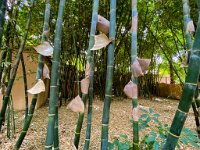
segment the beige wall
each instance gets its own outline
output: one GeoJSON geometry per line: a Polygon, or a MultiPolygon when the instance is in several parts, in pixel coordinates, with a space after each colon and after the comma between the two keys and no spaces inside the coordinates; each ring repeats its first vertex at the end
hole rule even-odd
{"type": "MultiPolygon", "coordinates": [[[[24,89],[23,74],[22,70],[21,63],[20,64],[17,73],[17,74],[12,90],[13,105],[15,110],[25,110],[25,98],[24,89]]],[[[24,58],[26,67],[27,79],[28,85],[28,89],[29,89],[34,85],[35,81],[37,66],[37,60],[38,54],[24,53],[24,58]]],[[[46,101],[48,97],[49,89],[49,83],[50,83],[49,79],[44,79],[45,84],[46,88],[46,91],[39,94],[39,95],[36,107],[37,108],[41,107],[46,101]]],[[[28,96],[29,101],[29,105],[30,105],[32,97],[32,96],[30,93],[28,96]]],[[[0,107],[1,109],[2,101],[2,95],[0,98],[0,107]]],[[[13,58],[13,63],[15,62],[15,58],[13,58]]]]}

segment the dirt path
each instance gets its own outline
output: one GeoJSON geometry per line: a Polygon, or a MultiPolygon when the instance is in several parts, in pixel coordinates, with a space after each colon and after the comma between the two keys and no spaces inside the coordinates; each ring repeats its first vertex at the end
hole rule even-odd
{"type": "MultiPolygon", "coordinates": [[[[131,116],[130,117],[131,107],[131,101],[127,99],[114,98],[114,99],[111,105],[110,119],[109,132],[109,140],[113,140],[117,136],[121,134],[127,134],[131,139],[131,132],[132,132],[130,120],[131,116]]],[[[37,111],[36,109],[31,126],[24,141],[22,145],[21,150],[42,150],[44,147],[46,131],[47,123],[48,119],[47,116],[48,112],[48,108],[49,107],[45,106],[37,111]]],[[[61,150],[69,150],[73,149],[72,144],[74,133],[75,125],[78,115],[78,114],[72,112],[65,107],[67,106],[62,106],[59,110],[59,125],[60,147],[61,150]]],[[[148,107],[152,107],[157,113],[161,114],[160,120],[164,123],[168,123],[170,126],[174,115],[178,102],[177,100],[170,100],[162,99],[160,102],[156,101],[140,99],[139,104],[148,107]]],[[[103,102],[96,98],[94,101],[93,109],[92,132],[90,148],[92,150],[99,150],[100,148],[101,127],[102,111],[103,102]]],[[[0,150],[11,150],[16,141],[19,135],[22,126],[23,118],[23,112],[15,112],[16,124],[16,132],[14,140],[7,140],[6,135],[5,129],[0,135],[0,150]]],[[[186,121],[186,127],[193,129],[195,129],[195,124],[193,114],[191,110],[186,121]]],[[[80,144],[81,142],[80,150],[82,149],[84,142],[85,135],[86,117],[84,120],[83,129],[81,135],[81,139],[80,144]]],[[[192,150],[193,149],[188,147],[183,149],[188,149],[192,150]]]]}

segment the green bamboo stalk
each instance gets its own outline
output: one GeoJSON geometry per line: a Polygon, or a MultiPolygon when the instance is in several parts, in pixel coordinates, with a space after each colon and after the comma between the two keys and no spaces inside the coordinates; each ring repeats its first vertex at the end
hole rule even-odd
{"type": "Polygon", "coordinates": [[[1,0],[0,5],[0,48],[1,48],[3,33],[3,27],[5,22],[5,18],[4,15],[5,17],[6,4],[7,0],[1,0]]]}
{"type": "MultiPolygon", "coordinates": [[[[194,43],[192,47],[190,59],[188,67],[188,72],[186,77],[186,81],[184,86],[182,95],[177,109],[171,126],[166,142],[163,148],[163,150],[171,150],[175,149],[176,146],[183,127],[193,99],[197,85],[199,74],[200,54],[200,37],[199,39],[200,33],[200,15],[199,15],[196,33],[195,36],[194,43]]],[[[200,6],[200,0],[197,1],[198,7],[199,10],[200,6]]]]}
{"type": "Polygon", "coordinates": [[[116,0],[112,0],[111,2],[110,0],[110,22],[109,35],[109,39],[112,39],[112,41],[109,45],[108,47],[107,64],[107,71],[106,80],[105,95],[103,111],[102,125],[101,142],[101,150],[106,150],[108,147],[108,133],[109,117],[110,107],[112,95],[113,74],[114,58],[115,37],[116,31],[115,33],[116,27],[116,0]]]}
{"type": "MultiPolygon", "coordinates": [[[[133,64],[137,59],[137,28],[135,32],[135,30],[133,30],[133,28],[137,27],[138,22],[137,21],[133,21],[134,19],[138,19],[137,4],[137,0],[132,0],[132,31],[131,36],[132,36],[131,45],[131,60],[133,64]]],[[[133,126],[133,148],[134,150],[138,150],[139,149],[138,144],[139,146],[139,133],[138,120],[133,120],[132,124],[133,126]]],[[[138,100],[137,98],[133,98],[132,101],[132,106],[133,108],[137,108],[138,106],[138,100]]],[[[136,84],[136,86],[138,82],[138,78],[132,76],[132,82],[136,84]]]]}
{"type": "Polygon", "coordinates": [[[88,61],[90,65],[90,69],[89,86],[88,109],[87,121],[86,136],[85,141],[84,150],[88,150],[89,148],[91,132],[92,116],[92,109],[93,93],[94,89],[93,88],[94,68],[94,59],[93,54],[91,50],[91,49],[94,45],[94,37],[96,30],[96,26],[98,19],[98,14],[99,0],[94,0],[93,3],[92,21],[91,22],[90,36],[88,49],[87,52],[87,61],[88,61]]]}
{"type": "MultiPolygon", "coordinates": [[[[56,101],[55,104],[55,117],[54,132],[54,144],[53,142],[54,146],[54,150],[59,150],[59,142],[58,127],[58,102],[59,96],[58,96],[56,101]]],[[[60,64],[59,66],[58,73],[57,88],[57,95],[59,95],[60,89],[60,64]]]]}
{"type": "Polygon", "coordinates": [[[21,55],[23,51],[23,49],[25,45],[28,33],[28,32],[30,25],[31,18],[32,14],[32,10],[34,5],[34,0],[32,0],[31,7],[30,5],[30,10],[28,16],[28,20],[27,22],[25,31],[22,43],[21,44],[18,52],[16,61],[13,68],[10,80],[9,80],[7,89],[6,90],[5,95],[3,99],[3,103],[0,115],[0,129],[1,131],[2,124],[5,116],[5,112],[7,107],[8,101],[12,88],[17,72],[17,71],[21,57],[21,55]]]}
{"type": "Polygon", "coordinates": [[[26,70],[24,60],[23,53],[21,57],[21,62],[23,73],[24,87],[25,101],[25,119],[27,119],[28,113],[28,94],[27,89],[28,91],[27,83],[26,70]]]}
{"type": "Polygon", "coordinates": [[[56,100],[58,99],[57,88],[58,74],[60,58],[61,45],[62,31],[62,26],[64,13],[65,5],[65,0],[60,0],[59,8],[58,12],[58,16],[56,26],[56,30],[54,42],[54,48],[53,59],[51,76],[50,95],[49,105],[48,124],[46,139],[46,142],[45,149],[48,150],[52,149],[53,143],[54,132],[55,116],[55,108],[56,100]]]}
{"type": "MultiPolygon", "coordinates": [[[[90,138],[91,132],[92,111],[92,107],[93,91],[93,73],[94,75],[93,68],[94,65],[92,53],[90,49],[93,47],[94,43],[94,38],[96,31],[96,27],[98,16],[98,12],[99,0],[93,0],[93,7],[92,18],[90,31],[90,35],[89,44],[87,52],[87,61],[90,65],[90,76],[89,92],[88,110],[88,115],[87,124],[86,135],[84,149],[89,149],[90,138]]],[[[84,117],[84,113],[79,113],[79,117],[77,123],[77,124],[75,132],[74,144],[77,149],[78,149],[79,142],[80,138],[81,128],[82,130],[82,125],[84,117]]],[[[88,94],[82,94],[82,99],[86,107],[86,102],[88,95],[88,94]]]]}
{"type": "MultiPolygon", "coordinates": [[[[23,128],[19,137],[15,145],[15,149],[19,149],[26,135],[32,119],[35,108],[37,101],[37,99],[38,95],[36,94],[34,95],[33,95],[29,110],[29,112],[27,118],[24,123],[23,128]]],[[[46,3],[45,13],[44,20],[43,32],[49,29],[50,10],[50,4],[49,0],[47,0],[46,3]]],[[[41,55],[39,55],[38,60],[37,72],[36,76],[36,80],[41,79],[43,68],[43,56],[41,55]]],[[[47,39],[43,33],[42,38],[42,42],[46,40],[44,39],[47,39]]]]}

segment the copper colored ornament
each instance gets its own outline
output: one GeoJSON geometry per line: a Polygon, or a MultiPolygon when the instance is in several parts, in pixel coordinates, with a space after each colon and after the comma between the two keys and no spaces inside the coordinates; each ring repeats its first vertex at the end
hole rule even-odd
{"type": "Polygon", "coordinates": [[[138,61],[141,67],[143,74],[145,74],[148,69],[149,65],[151,61],[150,59],[139,59],[138,57],[138,61]]]}
{"type": "Polygon", "coordinates": [[[137,106],[136,108],[132,108],[132,115],[133,121],[138,121],[139,119],[139,110],[137,106]]]}
{"type": "Polygon", "coordinates": [[[88,94],[89,84],[89,78],[85,78],[81,80],[81,92],[84,94],[88,94]]]}
{"type": "Polygon", "coordinates": [[[109,30],[110,22],[105,18],[99,15],[98,14],[97,28],[97,30],[102,32],[106,34],[110,31],[109,30]]]}
{"type": "Polygon", "coordinates": [[[79,95],[73,99],[67,106],[67,108],[72,110],[74,112],[84,112],[84,104],[80,96],[79,95]]]}
{"type": "Polygon", "coordinates": [[[144,74],[142,71],[142,69],[137,59],[133,62],[133,63],[131,67],[133,76],[136,77],[143,76],[144,74]]]}
{"type": "Polygon", "coordinates": [[[124,93],[125,93],[127,97],[132,99],[133,98],[137,98],[138,92],[137,85],[135,84],[131,81],[127,84],[126,85],[124,88],[124,93]]]}

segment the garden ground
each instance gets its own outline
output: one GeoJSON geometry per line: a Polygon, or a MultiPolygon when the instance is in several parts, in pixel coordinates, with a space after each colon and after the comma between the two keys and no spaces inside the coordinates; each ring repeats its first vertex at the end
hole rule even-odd
{"type": "MultiPolygon", "coordinates": [[[[130,121],[131,117],[131,100],[122,98],[118,98],[114,97],[111,106],[110,116],[109,135],[109,140],[111,141],[118,137],[121,134],[127,134],[130,139],[131,139],[132,130],[130,121]]],[[[46,133],[48,110],[48,104],[43,107],[35,111],[35,112],[30,128],[24,141],[21,147],[21,150],[40,150],[44,149],[46,133]]],[[[78,114],[71,111],[67,109],[66,105],[64,105],[59,108],[59,125],[60,147],[61,150],[74,150],[73,144],[73,139],[76,121],[77,121],[78,114]]],[[[162,122],[171,125],[172,120],[177,106],[179,101],[175,100],[166,99],[158,98],[154,98],[154,100],[144,99],[139,99],[139,104],[145,107],[149,107],[153,108],[155,112],[161,114],[159,118],[162,122]]],[[[93,150],[99,150],[100,148],[101,129],[102,111],[103,103],[100,98],[96,97],[93,103],[93,110],[92,131],[90,149],[93,150]]],[[[11,150],[18,137],[22,127],[23,119],[23,111],[19,112],[15,112],[16,128],[16,133],[11,141],[6,138],[6,130],[4,129],[0,136],[0,149],[5,150],[11,150]]],[[[190,110],[185,126],[191,129],[195,130],[195,126],[194,117],[192,111],[190,110]]],[[[83,129],[81,134],[80,149],[83,149],[85,135],[86,123],[86,119],[84,119],[83,129]]],[[[186,146],[181,149],[188,150],[193,150],[193,148],[186,146]]],[[[142,137],[145,133],[141,133],[142,137]]]]}

